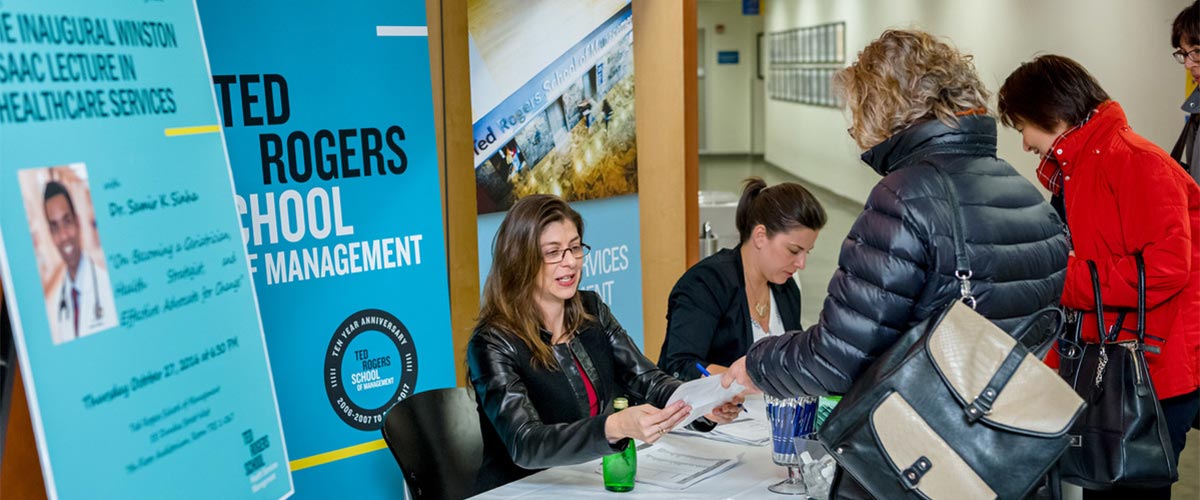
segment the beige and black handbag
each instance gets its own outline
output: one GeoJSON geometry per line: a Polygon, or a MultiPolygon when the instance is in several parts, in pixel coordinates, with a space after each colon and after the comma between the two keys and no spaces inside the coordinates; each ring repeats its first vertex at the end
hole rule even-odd
{"type": "MultiPolygon", "coordinates": [[[[974,310],[970,285],[971,271],[962,234],[961,216],[956,209],[954,233],[957,275],[962,295],[910,330],[859,377],[817,434],[843,469],[876,498],[982,499],[989,498],[1019,499],[1031,491],[1069,446],[1067,431],[1085,406],[1075,391],[1019,341],[1026,334],[1052,339],[1062,325],[1063,313],[1056,307],[1045,308],[1027,319],[1010,335],[974,310]]],[[[958,207],[957,196],[951,183],[941,175],[953,206],[958,207]]]]}

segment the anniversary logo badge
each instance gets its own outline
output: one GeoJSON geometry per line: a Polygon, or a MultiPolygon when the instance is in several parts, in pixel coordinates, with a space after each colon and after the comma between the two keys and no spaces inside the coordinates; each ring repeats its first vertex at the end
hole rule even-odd
{"type": "Polygon", "coordinates": [[[344,422],[358,430],[373,431],[382,428],[384,413],[395,403],[409,396],[417,384],[417,354],[410,333],[400,320],[389,313],[378,309],[365,309],[352,314],[342,322],[332,337],[326,353],[325,370],[326,391],[333,409],[344,422]]]}

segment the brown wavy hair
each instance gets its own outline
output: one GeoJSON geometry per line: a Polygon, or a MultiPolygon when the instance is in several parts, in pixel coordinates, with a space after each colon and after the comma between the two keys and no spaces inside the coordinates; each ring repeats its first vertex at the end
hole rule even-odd
{"type": "Polygon", "coordinates": [[[869,149],[915,123],[936,118],[950,127],[957,127],[957,113],[980,109],[986,111],[989,93],[975,71],[972,56],[961,53],[949,44],[926,32],[914,30],[887,30],[860,52],[857,61],[834,75],[835,89],[851,113],[852,126],[847,130],[863,150],[869,149]]]}
{"type": "MultiPolygon", "coordinates": [[[[563,200],[553,195],[539,194],[522,198],[508,211],[495,236],[492,250],[493,260],[484,287],[481,309],[475,331],[487,328],[502,332],[525,344],[533,354],[534,365],[551,370],[557,369],[551,346],[540,337],[541,316],[534,298],[538,286],[537,275],[545,265],[539,239],[547,226],[555,222],[570,221],[574,223],[582,240],[585,231],[582,217],[563,200]]],[[[592,318],[584,309],[580,296],[577,292],[572,298],[566,301],[564,314],[565,330],[570,336],[592,318]]]]}

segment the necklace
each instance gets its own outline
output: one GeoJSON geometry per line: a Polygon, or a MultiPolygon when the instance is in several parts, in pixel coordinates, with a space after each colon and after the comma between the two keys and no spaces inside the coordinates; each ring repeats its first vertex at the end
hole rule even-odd
{"type": "Polygon", "coordinates": [[[761,302],[755,302],[755,308],[757,315],[761,318],[765,318],[767,311],[768,305],[761,302]]]}

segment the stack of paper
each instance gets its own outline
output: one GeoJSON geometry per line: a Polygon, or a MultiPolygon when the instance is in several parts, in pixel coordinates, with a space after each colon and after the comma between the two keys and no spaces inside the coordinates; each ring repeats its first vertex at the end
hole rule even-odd
{"type": "Polygon", "coordinates": [[[741,418],[730,423],[719,425],[709,433],[719,438],[723,438],[729,441],[739,443],[751,445],[765,445],[771,442],[770,424],[764,419],[741,418]]]}
{"type": "Polygon", "coordinates": [[[762,446],[771,442],[771,437],[769,423],[763,420],[744,417],[730,423],[719,425],[710,432],[701,432],[681,427],[676,429],[671,433],[689,436],[701,437],[718,441],[755,446],[762,446]]]}

